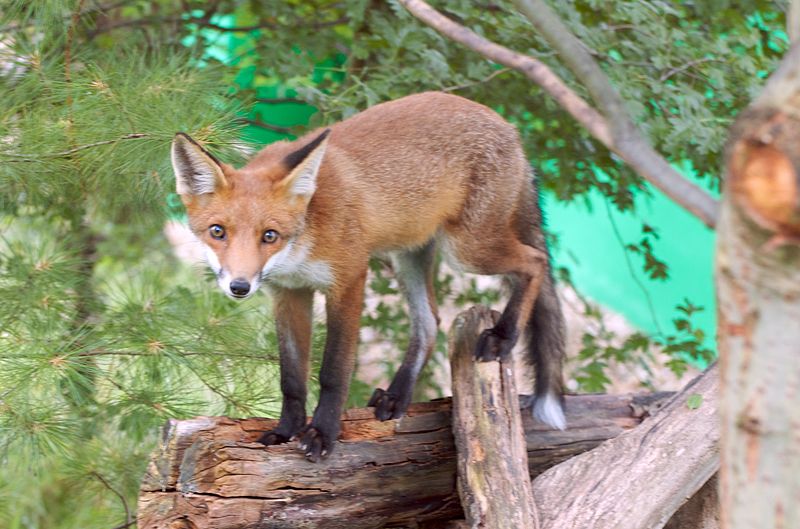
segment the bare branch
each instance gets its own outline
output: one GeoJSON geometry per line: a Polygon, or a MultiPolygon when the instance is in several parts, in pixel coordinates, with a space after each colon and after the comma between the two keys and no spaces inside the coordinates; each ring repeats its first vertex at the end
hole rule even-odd
{"type": "Polygon", "coordinates": [[[571,115],[588,130],[590,134],[623,159],[640,175],[677,203],[696,216],[707,226],[712,227],[716,224],[718,204],[708,193],[688,180],[671,166],[647,141],[641,131],[633,124],[621,99],[585,48],[569,31],[547,5],[540,1],[533,2],[517,1],[518,5],[526,5],[534,19],[549,27],[545,38],[563,39],[569,43],[551,44],[560,54],[587,88],[602,110],[602,115],[573,91],[550,69],[535,58],[518,53],[486,39],[439,13],[422,0],[400,0],[401,4],[416,17],[440,33],[494,61],[519,71],[546,91],[571,115]]]}
{"type": "Polygon", "coordinates": [[[718,203],[703,189],[689,181],[669,164],[648,142],[645,135],[634,123],[628,112],[624,102],[608,78],[578,38],[574,36],[557,15],[544,0],[514,0],[515,5],[552,47],[587,89],[609,122],[613,138],[611,149],[621,156],[638,173],[658,188],[674,201],[695,215],[708,226],[712,227],[717,223],[718,203]]]}
{"type": "Polygon", "coordinates": [[[490,41],[442,15],[422,0],[400,0],[401,4],[417,18],[443,35],[490,59],[520,72],[545,90],[571,115],[586,128],[596,138],[604,144],[609,145],[612,140],[608,124],[604,118],[584,100],[567,86],[549,67],[535,58],[516,52],[490,41]]]}

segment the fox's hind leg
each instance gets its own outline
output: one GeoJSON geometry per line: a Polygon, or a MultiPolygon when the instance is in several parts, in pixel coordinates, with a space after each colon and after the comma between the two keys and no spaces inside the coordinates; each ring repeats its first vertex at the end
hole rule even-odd
{"type": "Polygon", "coordinates": [[[512,285],[511,297],[497,324],[481,334],[475,352],[477,358],[484,361],[507,357],[521,334],[526,331],[528,336],[528,353],[536,372],[535,398],[533,402],[533,416],[555,428],[564,429],[562,367],[564,356],[564,324],[560,306],[551,277],[548,253],[541,227],[541,217],[533,187],[523,189],[516,208],[491,208],[479,203],[465,211],[464,219],[471,221],[448,226],[445,244],[453,258],[470,272],[504,275],[512,285]]]}
{"type": "Polygon", "coordinates": [[[479,338],[475,354],[480,361],[488,361],[506,358],[511,352],[519,337],[525,329],[547,270],[547,255],[543,252],[522,243],[513,237],[502,239],[498,237],[480,251],[466,252],[461,248],[460,258],[471,269],[478,273],[490,275],[504,275],[511,285],[511,296],[500,318],[494,327],[484,331],[479,338]]]}
{"type": "Polygon", "coordinates": [[[393,269],[407,300],[411,322],[411,334],[408,348],[403,361],[388,389],[376,389],[368,404],[375,407],[375,415],[380,421],[401,417],[405,412],[411,400],[417,377],[424,366],[436,343],[438,320],[433,284],[435,249],[435,243],[432,241],[420,249],[392,255],[393,269]]]}

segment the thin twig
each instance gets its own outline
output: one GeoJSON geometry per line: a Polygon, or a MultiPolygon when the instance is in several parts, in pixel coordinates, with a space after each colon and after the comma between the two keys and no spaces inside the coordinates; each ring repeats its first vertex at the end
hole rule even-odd
{"type": "Polygon", "coordinates": [[[0,152],[0,156],[4,156],[17,159],[8,160],[11,162],[37,162],[44,158],[53,158],[68,157],[77,152],[99,146],[111,144],[130,139],[138,139],[150,137],[148,134],[140,133],[131,133],[116,139],[100,141],[88,144],[77,146],[68,150],[55,153],[33,154],[19,154],[4,152],[0,152]]]}
{"type": "Polygon", "coordinates": [[[294,98],[290,97],[279,97],[277,98],[257,98],[254,100],[258,103],[269,104],[282,104],[286,103],[299,104],[307,104],[307,102],[301,99],[294,98]]]}
{"type": "Polygon", "coordinates": [[[261,120],[256,119],[242,118],[237,118],[234,122],[255,126],[262,129],[269,130],[281,134],[291,134],[291,129],[286,127],[278,126],[267,123],[261,120]]]}
{"type": "Polygon", "coordinates": [[[663,82],[671,77],[676,74],[684,71],[697,65],[705,62],[716,61],[720,61],[720,59],[715,58],[703,58],[690,61],[678,67],[673,68],[661,76],[658,81],[663,82]]]}
{"type": "Polygon", "coordinates": [[[501,69],[500,69],[493,72],[489,75],[482,79],[470,83],[466,83],[461,85],[457,85],[441,89],[442,92],[451,92],[468,88],[489,82],[491,80],[497,76],[508,72],[513,69],[506,67],[501,69]]]}
{"type": "Polygon", "coordinates": [[[127,527],[131,525],[134,521],[131,514],[127,501],[122,493],[118,491],[101,475],[97,471],[92,471],[91,474],[99,480],[105,487],[119,498],[122,503],[123,507],[125,511],[126,523],[120,527],[127,527]]]}
{"type": "Polygon", "coordinates": [[[647,289],[636,272],[636,269],[631,261],[629,252],[624,241],[612,214],[608,201],[604,200],[605,209],[615,237],[622,249],[624,257],[630,276],[644,295],[650,314],[654,326],[659,336],[664,336],[657,318],[653,301],[647,289]]]}

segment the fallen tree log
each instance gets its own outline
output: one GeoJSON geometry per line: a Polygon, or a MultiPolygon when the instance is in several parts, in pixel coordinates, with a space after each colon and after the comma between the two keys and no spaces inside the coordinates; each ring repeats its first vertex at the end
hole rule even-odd
{"type": "Polygon", "coordinates": [[[683,504],[697,492],[719,470],[719,441],[720,433],[718,413],[719,369],[715,364],[691,382],[668,402],[657,415],[646,420],[640,426],[605,443],[596,449],[573,458],[537,477],[533,482],[534,496],[540,515],[540,529],[610,529],[623,527],[627,529],[658,529],[663,527],[683,504]]]}
{"type": "MultiPolygon", "coordinates": [[[[138,512],[139,529],[214,529],[303,527],[348,528],[403,527],[464,517],[456,490],[456,456],[451,427],[451,401],[447,399],[411,405],[406,418],[379,423],[369,408],[348,410],[343,417],[340,441],[331,457],[320,463],[310,463],[298,452],[294,443],[266,448],[254,440],[277,423],[271,419],[233,419],[222,417],[202,417],[184,421],[171,420],[165,427],[160,445],[154,453],[141,487],[138,512]]],[[[535,476],[555,465],[636,426],[671,396],[663,393],[638,396],[590,395],[566,396],[566,409],[569,431],[553,431],[533,422],[528,409],[522,411],[530,476],[535,476]]]]}

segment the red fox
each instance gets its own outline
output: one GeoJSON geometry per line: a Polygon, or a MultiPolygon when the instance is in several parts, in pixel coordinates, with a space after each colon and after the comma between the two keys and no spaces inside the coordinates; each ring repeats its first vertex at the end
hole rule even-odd
{"type": "Polygon", "coordinates": [[[248,298],[264,284],[272,295],[279,345],[283,404],[278,426],[258,439],[265,445],[284,443],[296,436],[308,460],[315,461],[330,454],[340,430],[339,422],[354,365],[369,257],[388,257],[407,300],[411,319],[411,338],[405,357],[388,389],[376,389],[369,403],[379,420],[401,417],[409,404],[416,379],[435,345],[438,319],[432,281],[436,248],[455,266],[467,272],[504,275],[513,287],[510,299],[496,326],[482,333],[475,354],[482,361],[508,356],[521,333],[528,331],[528,351],[536,372],[533,417],[555,428],[565,428],[562,400],[562,366],[564,355],[564,321],[552,278],[534,179],[515,128],[489,108],[454,95],[427,92],[376,105],[325,130],[313,132],[293,142],[271,143],[239,170],[218,160],[183,132],[174,137],[171,154],[178,192],[187,209],[190,227],[205,246],[209,263],[223,292],[233,298],[248,298]],[[320,375],[320,398],[310,424],[305,423],[313,292],[320,291],[326,296],[327,335],[320,375]]]}

